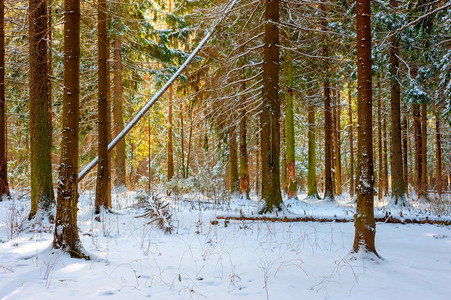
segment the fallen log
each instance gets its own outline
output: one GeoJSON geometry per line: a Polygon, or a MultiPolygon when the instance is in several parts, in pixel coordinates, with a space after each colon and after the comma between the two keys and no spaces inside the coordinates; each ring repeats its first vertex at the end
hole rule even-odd
{"type": "MultiPolygon", "coordinates": [[[[354,222],[354,218],[341,218],[337,217],[329,218],[315,218],[311,216],[301,217],[297,217],[259,216],[247,216],[241,215],[239,216],[217,216],[216,219],[228,221],[232,220],[243,221],[254,221],[277,222],[318,222],[323,223],[330,222],[341,223],[354,222]]],[[[423,219],[396,218],[392,216],[387,216],[389,217],[375,218],[376,223],[410,224],[425,224],[444,225],[448,226],[451,225],[451,220],[432,220],[427,217],[423,219]]]]}

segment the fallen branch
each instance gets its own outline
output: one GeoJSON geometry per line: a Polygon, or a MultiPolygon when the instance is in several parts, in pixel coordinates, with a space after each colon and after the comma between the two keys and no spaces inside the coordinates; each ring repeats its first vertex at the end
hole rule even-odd
{"type": "MultiPolygon", "coordinates": [[[[243,215],[239,216],[217,216],[216,219],[221,220],[230,221],[228,220],[247,221],[254,221],[277,222],[321,222],[319,223],[330,222],[341,223],[354,222],[354,218],[340,218],[336,217],[332,218],[315,218],[310,216],[302,217],[279,217],[271,216],[273,217],[263,216],[246,216],[243,215]]],[[[401,219],[390,216],[389,217],[375,218],[375,222],[380,223],[408,224],[425,224],[444,225],[448,226],[451,225],[451,220],[432,220],[427,217],[424,219],[413,219],[405,218],[401,219]]]]}

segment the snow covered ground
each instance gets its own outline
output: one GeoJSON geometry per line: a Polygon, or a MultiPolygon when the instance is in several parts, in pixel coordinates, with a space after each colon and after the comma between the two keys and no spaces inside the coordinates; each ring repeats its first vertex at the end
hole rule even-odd
{"type": "MultiPolygon", "coordinates": [[[[84,193],[80,199],[79,222],[81,240],[85,248],[95,259],[89,261],[73,259],[61,252],[52,250],[52,224],[31,224],[26,222],[30,201],[25,196],[19,200],[0,202],[0,299],[237,299],[451,299],[451,230],[450,226],[425,225],[377,224],[376,245],[383,260],[356,259],[349,255],[354,235],[354,223],[317,223],[309,222],[283,223],[231,221],[226,225],[222,219],[216,226],[210,223],[218,215],[254,214],[258,203],[238,200],[227,203],[200,202],[184,198],[172,203],[174,234],[165,234],[154,226],[146,225],[147,219],[135,217],[143,214],[143,210],[137,206],[134,194],[115,194],[112,201],[117,214],[103,214],[100,222],[95,221],[92,213],[93,193],[84,193]],[[20,225],[23,230],[19,231],[14,225],[20,225]]],[[[289,208],[293,213],[320,216],[352,217],[355,206],[344,204],[350,199],[341,199],[338,204],[310,202],[300,203],[292,202],[289,208]]],[[[410,213],[421,218],[425,212],[416,210],[410,213]]],[[[384,210],[377,210],[376,214],[384,214],[384,210]]]]}

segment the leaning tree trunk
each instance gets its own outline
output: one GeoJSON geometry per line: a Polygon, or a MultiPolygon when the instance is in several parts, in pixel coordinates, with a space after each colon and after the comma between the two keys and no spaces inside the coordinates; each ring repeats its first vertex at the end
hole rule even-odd
{"type": "Polygon", "coordinates": [[[109,170],[108,147],[108,113],[108,85],[109,74],[108,61],[108,48],[107,25],[107,5],[106,0],[99,0],[98,3],[98,167],[96,183],[95,213],[98,214],[101,207],[109,208],[111,193],[109,189],[109,183],[110,177],[109,170]]]}
{"type": "MultiPolygon", "coordinates": [[[[124,129],[123,118],[123,94],[122,71],[122,42],[120,34],[120,25],[118,21],[115,27],[114,48],[114,67],[113,90],[113,133],[115,137],[124,129]]],[[[121,139],[117,144],[115,148],[115,178],[114,185],[116,190],[120,191],[126,188],[126,166],[125,159],[126,155],[125,148],[125,139],[121,139]]],[[[116,13],[119,13],[120,8],[118,8],[116,13]]]]}
{"type": "Polygon", "coordinates": [[[371,34],[370,11],[370,0],[356,0],[357,38],[357,56],[358,78],[358,155],[359,177],[357,192],[357,204],[355,220],[355,237],[353,247],[354,252],[364,251],[373,253],[377,255],[375,247],[375,237],[376,227],[374,217],[374,203],[373,195],[374,191],[373,187],[374,183],[373,162],[372,121],[372,88],[371,55],[371,34]]]}
{"type": "Polygon", "coordinates": [[[77,224],[78,182],[78,147],[79,115],[79,79],[80,69],[79,65],[80,57],[80,1],[76,0],[64,0],[64,78],[63,82],[64,86],[63,101],[62,124],[61,161],[60,159],[55,225],[53,248],[60,249],[69,252],[72,257],[82,258],[89,258],[83,252],[83,248],[79,239],[77,224]]]}
{"type": "Polygon", "coordinates": [[[288,198],[297,198],[297,183],[296,179],[295,156],[295,144],[294,123],[293,100],[293,81],[292,58],[291,51],[288,50],[285,58],[286,76],[286,80],[287,90],[285,94],[285,111],[286,145],[287,177],[288,182],[287,184],[287,194],[288,198]]]}
{"type": "MultiPolygon", "coordinates": [[[[403,164],[402,157],[401,132],[401,114],[400,101],[401,97],[399,79],[399,42],[396,36],[391,39],[390,50],[390,55],[391,93],[391,151],[391,164],[392,200],[395,205],[404,205],[406,200],[404,190],[403,164]]],[[[393,8],[397,6],[397,0],[389,0],[393,8]]]]}
{"type": "Polygon", "coordinates": [[[0,202],[4,196],[10,197],[10,193],[8,184],[7,173],[7,146],[6,139],[7,141],[6,121],[5,98],[5,28],[4,24],[5,18],[5,0],[0,0],[0,202]]]}
{"type": "Polygon", "coordinates": [[[261,127],[261,160],[262,164],[261,173],[262,182],[261,183],[262,193],[261,197],[265,204],[260,213],[272,212],[274,209],[280,210],[282,202],[280,187],[280,136],[279,127],[280,105],[278,97],[279,85],[279,32],[278,28],[279,16],[279,0],[266,0],[265,23],[264,59],[263,70],[263,88],[262,111],[260,115],[261,127]]]}
{"type": "Polygon", "coordinates": [[[29,219],[33,218],[39,208],[49,213],[54,200],[52,177],[51,152],[51,128],[49,127],[51,116],[49,111],[50,95],[50,89],[48,71],[48,46],[47,42],[48,34],[48,13],[46,0],[29,0],[29,35],[30,89],[30,154],[31,176],[31,207],[29,219]]]}

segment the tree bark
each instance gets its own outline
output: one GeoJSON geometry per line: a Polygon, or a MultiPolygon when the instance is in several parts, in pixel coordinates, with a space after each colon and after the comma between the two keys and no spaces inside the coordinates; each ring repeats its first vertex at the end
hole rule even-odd
{"type": "Polygon", "coordinates": [[[174,175],[173,150],[173,131],[172,133],[173,127],[173,87],[172,84],[169,88],[168,95],[168,103],[169,101],[168,108],[168,140],[167,167],[167,180],[170,182],[174,175]]]}
{"type": "Polygon", "coordinates": [[[341,127],[341,122],[340,118],[341,114],[340,101],[340,92],[337,85],[335,94],[334,113],[334,128],[335,136],[334,140],[335,164],[335,175],[336,191],[336,195],[341,195],[342,191],[342,187],[341,186],[342,182],[341,169],[341,150],[340,152],[341,146],[341,133],[340,135],[341,127]]]}
{"type": "Polygon", "coordinates": [[[382,200],[383,192],[383,159],[382,138],[382,129],[381,100],[381,95],[380,78],[378,75],[378,87],[379,93],[377,101],[377,118],[378,126],[377,124],[378,132],[378,200],[380,201],[382,200]]]}
{"type": "Polygon", "coordinates": [[[436,115],[436,186],[437,192],[440,198],[442,195],[442,155],[441,138],[440,123],[440,119],[438,115],[436,115]]]}
{"type": "Polygon", "coordinates": [[[384,174],[383,185],[384,197],[388,196],[389,189],[388,172],[388,149],[387,126],[387,122],[385,118],[384,117],[383,124],[383,166],[384,174]]]}
{"type": "MultiPolygon", "coordinates": [[[[391,93],[391,160],[391,164],[392,200],[395,205],[405,205],[406,200],[404,190],[403,164],[402,157],[401,132],[400,88],[399,79],[399,42],[396,36],[391,39],[390,50],[390,55],[391,93]]],[[[397,0],[390,0],[390,4],[394,10],[397,6],[397,0]]]]}
{"type": "Polygon", "coordinates": [[[51,129],[49,126],[51,116],[49,112],[50,96],[50,89],[48,71],[48,46],[47,42],[48,34],[48,13],[46,0],[29,0],[29,37],[30,41],[29,45],[30,79],[30,154],[31,176],[31,207],[29,219],[34,217],[38,209],[42,209],[48,214],[54,201],[52,178],[51,151],[51,129]]]}
{"type": "Polygon", "coordinates": [[[234,118],[232,118],[232,124],[229,128],[229,156],[230,178],[230,193],[234,196],[238,196],[240,191],[240,183],[238,173],[238,168],[237,145],[237,130],[234,118]]]}
{"type": "Polygon", "coordinates": [[[428,199],[427,194],[428,187],[427,164],[427,148],[428,150],[427,141],[427,103],[423,102],[421,106],[421,121],[422,143],[422,152],[421,156],[422,162],[421,188],[421,193],[420,191],[419,197],[425,200],[427,200],[428,199]]]}
{"type": "Polygon", "coordinates": [[[294,123],[293,100],[293,83],[292,56],[291,51],[288,50],[285,57],[286,79],[287,90],[285,94],[285,110],[286,148],[287,172],[287,198],[297,198],[297,182],[296,178],[295,157],[295,144],[294,123]]]}
{"type": "Polygon", "coordinates": [[[9,188],[7,174],[7,132],[5,96],[5,0],[0,0],[0,202],[4,196],[10,197],[10,193],[9,188]]]}
{"type": "MultiPolygon", "coordinates": [[[[243,95],[241,101],[242,105],[239,126],[239,130],[240,138],[239,136],[240,143],[239,147],[240,147],[239,169],[240,183],[240,192],[241,198],[246,199],[250,199],[250,193],[249,172],[248,168],[247,145],[247,118],[245,106],[245,99],[243,95]]],[[[244,79],[241,84],[241,91],[243,92],[246,88],[246,84],[244,79]]]]}
{"type": "Polygon", "coordinates": [[[98,0],[98,166],[96,182],[96,188],[95,211],[96,214],[100,213],[101,207],[110,208],[108,204],[111,193],[108,183],[110,179],[109,169],[108,148],[108,113],[108,85],[109,74],[108,61],[108,48],[107,25],[107,5],[106,0],[98,0]]]}
{"type": "Polygon", "coordinates": [[[80,1],[76,0],[64,0],[64,7],[64,85],[63,102],[61,160],[59,172],[55,227],[53,247],[59,249],[69,252],[72,257],[83,258],[90,258],[83,252],[83,248],[79,239],[77,224],[78,182],[78,142],[79,120],[79,79],[80,69],[79,65],[80,57],[80,1]]]}
{"type": "Polygon", "coordinates": [[[308,185],[307,197],[314,199],[320,199],[317,188],[316,175],[316,123],[315,116],[316,112],[315,105],[312,98],[313,96],[312,90],[310,87],[308,90],[307,108],[308,122],[307,130],[308,128],[308,164],[307,187],[308,185]]]}
{"type": "MultiPolygon", "coordinates": [[[[114,124],[113,129],[113,133],[115,137],[124,129],[123,116],[123,93],[122,70],[122,43],[120,25],[119,20],[115,25],[114,50],[114,74],[113,83],[114,87],[113,94],[113,120],[114,124]]],[[[125,149],[126,151],[125,139],[121,139],[117,144],[115,148],[115,178],[114,185],[116,190],[120,191],[126,189],[126,164],[125,160],[126,154],[125,149]]],[[[119,6],[116,13],[119,13],[120,8],[119,6]]]]}
{"type": "Polygon", "coordinates": [[[404,116],[403,121],[403,130],[402,134],[403,150],[403,170],[405,189],[405,194],[408,195],[408,188],[409,184],[408,173],[408,124],[407,116],[404,116]]]}
{"type": "Polygon", "coordinates": [[[357,43],[358,90],[358,153],[359,179],[357,191],[357,204],[355,222],[355,237],[353,247],[353,251],[357,253],[360,251],[371,252],[377,255],[375,247],[375,237],[376,227],[374,217],[373,189],[374,181],[373,162],[372,121],[372,94],[371,39],[370,4],[370,0],[356,0],[357,43]]]}
{"type": "Polygon", "coordinates": [[[355,190],[354,175],[354,142],[353,123],[352,106],[351,85],[352,84],[349,84],[348,93],[348,105],[349,127],[349,131],[350,163],[350,189],[349,191],[351,199],[355,198],[354,197],[355,190]]]}
{"type": "Polygon", "coordinates": [[[421,194],[422,176],[422,150],[423,146],[422,144],[421,121],[421,110],[419,104],[413,104],[413,122],[414,130],[415,152],[415,159],[416,173],[415,188],[419,198],[421,194]]]}
{"type": "Polygon", "coordinates": [[[279,85],[279,32],[278,28],[279,16],[279,0],[266,0],[265,23],[264,59],[263,70],[263,90],[262,111],[260,116],[261,126],[261,145],[262,167],[261,173],[262,181],[262,199],[266,205],[260,211],[260,213],[272,212],[274,209],[279,210],[281,209],[282,200],[280,188],[280,134],[279,129],[280,109],[280,105],[278,97],[279,85]]]}

